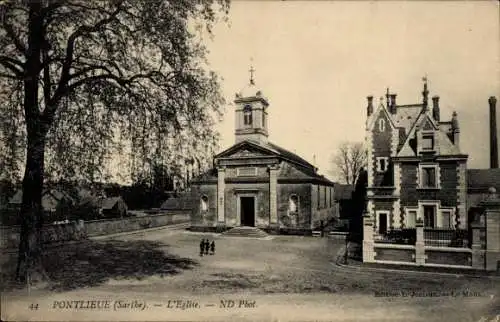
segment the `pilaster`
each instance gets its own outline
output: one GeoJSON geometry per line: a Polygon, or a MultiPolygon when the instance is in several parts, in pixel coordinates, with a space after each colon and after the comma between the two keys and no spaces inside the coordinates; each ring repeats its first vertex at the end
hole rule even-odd
{"type": "Polygon", "coordinates": [[[489,209],[486,209],[486,234],[487,238],[486,247],[486,269],[489,270],[494,271],[499,269],[500,257],[500,200],[497,200],[497,204],[495,206],[491,205],[489,209]]]}
{"type": "Polygon", "coordinates": [[[426,256],[425,255],[425,250],[424,229],[424,224],[422,220],[420,219],[421,220],[417,220],[416,227],[416,232],[415,253],[415,261],[417,265],[424,265],[425,263],[426,256]]]}
{"type": "Polygon", "coordinates": [[[467,192],[466,191],[467,187],[466,180],[466,162],[460,162],[458,166],[457,173],[458,182],[457,193],[457,212],[455,217],[456,226],[461,229],[466,229],[467,223],[468,222],[467,217],[466,201],[467,195],[466,197],[467,192]]]}
{"type": "Polygon", "coordinates": [[[269,222],[271,227],[278,227],[277,203],[277,178],[279,169],[279,165],[269,166],[269,187],[270,191],[269,196],[269,203],[270,215],[269,222]]]}
{"type": "Polygon", "coordinates": [[[363,239],[362,256],[363,262],[374,262],[375,260],[374,244],[373,235],[373,220],[370,215],[365,214],[363,217],[363,239]]]}
{"type": "Polygon", "coordinates": [[[401,167],[399,163],[394,163],[394,185],[395,187],[394,194],[399,197],[393,203],[394,228],[398,229],[402,227],[403,223],[403,217],[401,213],[401,208],[400,197],[399,199],[400,194],[401,186],[400,188],[401,176],[401,167]]]}
{"type": "Polygon", "coordinates": [[[218,168],[217,169],[217,176],[218,180],[217,187],[217,226],[225,226],[225,171],[225,167],[220,167],[218,168]]]}
{"type": "Polygon", "coordinates": [[[482,223],[481,221],[471,223],[472,237],[471,245],[472,253],[472,267],[476,269],[485,269],[485,252],[483,243],[481,240],[481,235],[484,233],[485,227],[484,219],[482,223]]]}
{"type": "Polygon", "coordinates": [[[374,150],[373,141],[373,134],[371,130],[367,128],[365,136],[365,140],[367,151],[367,167],[368,183],[368,187],[372,187],[373,185],[374,178],[373,159],[373,148],[374,150]]]}

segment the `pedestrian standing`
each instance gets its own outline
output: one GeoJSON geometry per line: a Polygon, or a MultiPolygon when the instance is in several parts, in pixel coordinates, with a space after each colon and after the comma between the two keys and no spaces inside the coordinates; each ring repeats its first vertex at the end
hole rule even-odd
{"type": "Polygon", "coordinates": [[[211,246],[210,244],[211,248],[210,246],[211,255],[214,255],[215,253],[215,241],[212,241],[211,246]]]}
{"type": "Polygon", "coordinates": [[[209,253],[210,244],[208,238],[205,242],[205,255],[208,255],[209,253]]]}
{"type": "Polygon", "coordinates": [[[199,246],[200,248],[200,257],[202,257],[204,252],[205,245],[205,241],[206,240],[202,239],[199,246]]]}

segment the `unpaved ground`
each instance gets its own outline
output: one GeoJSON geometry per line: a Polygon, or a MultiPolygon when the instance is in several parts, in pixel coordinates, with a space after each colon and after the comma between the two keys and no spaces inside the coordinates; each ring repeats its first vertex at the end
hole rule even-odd
{"type": "Polygon", "coordinates": [[[103,240],[86,248],[76,247],[58,251],[58,264],[64,267],[53,272],[55,279],[51,289],[33,290],[28,297],[26,289],[10,291],[2,296],[2,320],[171,320],[287,321],[477,321],[484,317],[500,314],[499,295],[500,284],[498,279],[397,272],[367,272],[335,266],[333,262],[342,244],[328,239],[305,237],[280,236],[270,240],[231,238],[177,231],[158,230],[142,234],[124,236],[111,240],[103,240]],[[113,307],[109,309],[53,309],[54,301],[108,299],[113,307]],[[200,257],[198,243],[201,238],[216,239],[216,255],[200,257]],[[135,299],[141,308],[113,308],[122,299],[127,303],[135,299]],[[201,307],[182,309],[182,304],[197,303],[201,307]],[[221,308],[222,300],[229,300],[224,304],[231,307],[221,308]],[[31,303],[38,304],[37,308],[30,309],[31,303]],[[181,298],[183,303],[171,302],[181,298]]]}

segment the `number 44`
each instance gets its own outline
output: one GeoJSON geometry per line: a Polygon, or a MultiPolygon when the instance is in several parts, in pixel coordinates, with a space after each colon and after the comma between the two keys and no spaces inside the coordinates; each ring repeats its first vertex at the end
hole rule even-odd
{"type": "Polygon", "coordinates": [[[37,310],[38,308],[38,303],[34,304],[32,303],[29,307],[29,309],[33,310],[37,310]]]}

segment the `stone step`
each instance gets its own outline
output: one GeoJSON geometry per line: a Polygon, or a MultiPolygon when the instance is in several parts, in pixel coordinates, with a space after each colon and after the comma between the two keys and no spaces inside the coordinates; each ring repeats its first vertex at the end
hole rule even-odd
{"type": "Polygon", "coordinates": [[[242,226],[240,227],[235,227],[223,233],[225,235],[230,236],[251,237],[263,238],[268,236],[268,234],[258,228],[254,227],[242,226]]]}

